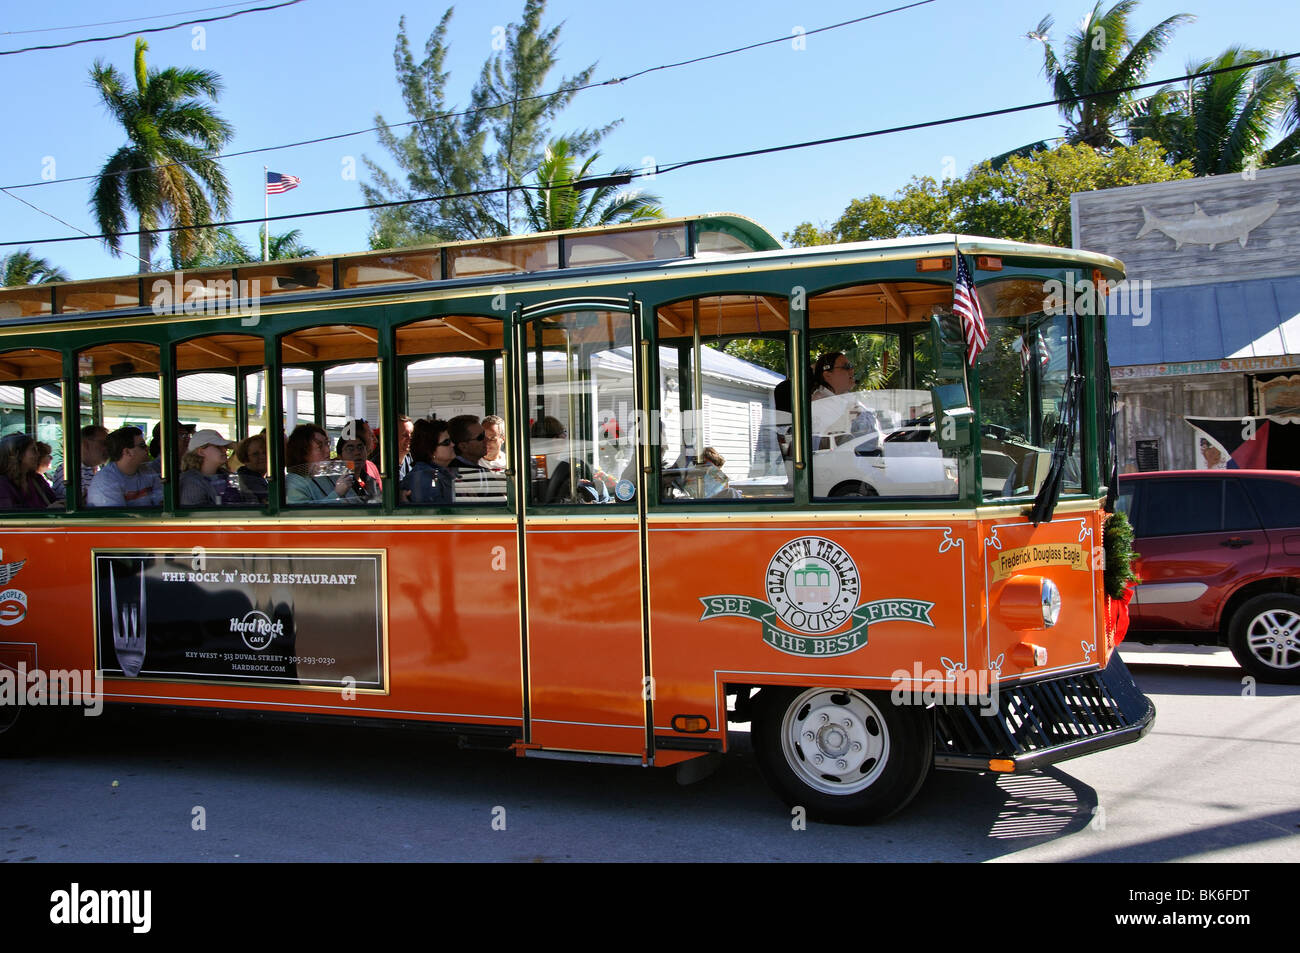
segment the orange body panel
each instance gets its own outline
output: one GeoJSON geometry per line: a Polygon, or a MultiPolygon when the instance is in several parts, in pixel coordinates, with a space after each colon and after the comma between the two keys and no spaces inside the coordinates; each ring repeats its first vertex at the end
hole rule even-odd
{"type": "Polygon", "coordinates": [[[636,518],[632,517],[622,524],[529,527],[526,533],[531,741],[542,747],[640,755],[646,747],[639,543],[636,518]]]}
{"type": "Polygon", "coordinates": [[[5,559],[27,561],[12,584],[28,593],[27,614],[20,622],[0,632],[0,640],[38,642],[40,666],[47,669],[88,669],[96,667],[90,550],[118,549],[169,551],[203,546],[208,552],[319,549],[345,551],[385,551],[387,692],[359,692],[347,700],[339,690],[116,678],[105,679],[106,701],[196,700],[227,707],[261,707],[326,715],[389,717],[521,728],[523,710],[514,527],[423,525],[410,521],[398,526],[351,526],[349,521],[265,527],[254,521],[244,527],[233,525],[104,528],[69,525],[49,530],[6,526],[5,559]],[[494,552],[507,554],[503,571],[493,570],[494,552]]]}
{"type": "MultiPolygon", "coordinates": [[[[97,667],[91,550],[250,552],[318,550],[383,553],[383,689],[345,696],[338,689],[113,677],[105,682],[106,701],[162,702],[466,724],[508,729],[536,748],[646,756],[645,691],[651,692],[654,736],[726,745],[725,685],[839,685],[874,690],[917,689],[963,672],[982,672],[1003,680],[1105,666],[1110,650],[1104,627],[1100,512],[1061,513],[1051,522],[1035,528],[1017,514],[995,519],[899,518],[853,514],[774,521],[697,513],[670,520],[653,517],[646,530],[649,619],[642,619],[640,536],[636,519],[530,523],[526,533],[526,667],[521,636],[516,522],[431,519],[250,523],[7,525],[3,561],[25,563],[8,584],[26,594],[25,615],[0,627],[0,650],[35,643],[40,668],[84,670],[97,667]],[[1016,576],[1052,580],[1063,605],[1056,626],[1018,629],[1006,621],[1027,616],[999,609],[999,599],[1016,576]],[[687,733],[674,727],[674,716],[704,716],[709,730],[687,733]],[[647,638],[651,669],[643,669],[647,638]]],[[[664,763],[690,756],[664,750],[664,763]]]]}

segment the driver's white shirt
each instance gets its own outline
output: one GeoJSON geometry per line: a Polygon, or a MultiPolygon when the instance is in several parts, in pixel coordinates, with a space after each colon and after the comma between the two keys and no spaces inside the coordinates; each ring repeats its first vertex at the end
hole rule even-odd
{"type": "Polygon", "coordinates": [[[812,434],[820,435],[879,432],[881,428],[877,414],[861,401],[855,392],[836,395],[825,386],[819,386],[811,395],[812,434]]]}

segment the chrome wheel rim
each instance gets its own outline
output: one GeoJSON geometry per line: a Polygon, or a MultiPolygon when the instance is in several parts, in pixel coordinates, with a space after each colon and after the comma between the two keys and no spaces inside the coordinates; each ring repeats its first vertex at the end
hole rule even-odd
{"type": "Polygon", "coordinates": [[[803,692],[787,707],[781,726],[782,749],[788,764],[801,781],[816,790],[833,795],[846,795],[862,791],[879,779],[889,759],[890,740],[883,716],[875,704],[857,691],[814,689],[803,692]]]}
{"type": "Polygon", "coordinates": [[[1287,609],[1271,609],[1260,613],[1251,620],[1246,629],[1246,642],[1251,654],[1263,664],[1273,669],[1284,670],[1294,670],[1300,667],[1300,614],[1287,609]]]}

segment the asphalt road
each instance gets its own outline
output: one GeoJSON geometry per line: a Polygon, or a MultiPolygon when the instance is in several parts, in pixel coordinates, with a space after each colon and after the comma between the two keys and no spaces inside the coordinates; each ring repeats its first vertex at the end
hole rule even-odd
{"type": "Polygon", "coordinates": [[[678,785],[673,771],[525,760],[494,752],[460,750],[425,734],[134,716],[80,719],[54,749],[38,758],[0,760],[0,862],[189,861],[959,861],[1299,861],[1300,846],[1300,687],[1257,686],[1244,695],[1241,674],[1224,651],[1133,649],[1125,653],[1138,681],[1159,708],[1156,726],[1144,741],[1023,776],[999,777],[937,772],[904,812],[874,827],[850,828],[813,824],[795,831],[788,810],[764,787],[743,732],[734,733],[735,748],[712,776],[690,786],[678,785]]]}

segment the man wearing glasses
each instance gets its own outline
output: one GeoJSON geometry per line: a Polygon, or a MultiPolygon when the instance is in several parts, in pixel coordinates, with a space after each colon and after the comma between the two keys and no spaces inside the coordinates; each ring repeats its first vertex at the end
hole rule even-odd
{"type": "Polygon", "coordinates": [[[482,465],[481,461],[486,449],[485,429],[476,415],[459,415],[448,422],[449,437],[455,442],[456,456],[449,467],[456,476],[455,497],[457,503],[504,503],[506,499],[506,478],[503,471],[496,471],[482,465]]]}
{"type": "Polygon", "coordinates": [[[109,461],[93,476],[86,504],[91,507],[159,507],[163,501],[163,488],[158,474],[145,466],[149,460],[148,448],[141,431],[133,427],[124,427],[109,434],[106,442],[109,461]]]}

